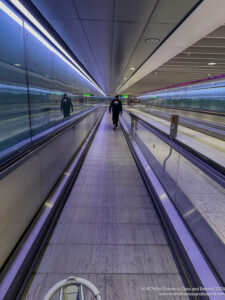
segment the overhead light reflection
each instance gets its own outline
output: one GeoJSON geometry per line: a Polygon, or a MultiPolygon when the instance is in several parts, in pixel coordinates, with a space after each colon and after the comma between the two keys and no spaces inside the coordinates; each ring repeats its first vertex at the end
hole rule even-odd
{"type": "MultiPolygon", "coordinates": [[[[46,38],[50,41],[75,65],[74,68],[80,75],[91,83],[99,92],[105,96],[107,95],[100,89],[100,88],[92,79],[79,65],[63,48],[48,32],[26,8],[17,0],[10,0],[20,11],[21,13],[29,19],[35,27],[36,27],[44,34],[46,38]]],[[[25,28],[28,30],[40,40],[44,44],[52,51],[55,52],[55,49],[43,38],[26,22],[25,23],[25,28]]],[[[19,17],[0,1],[0,8],[3,10],[18,23],[22,26],[23,25],[23,21],[19,17]]],[[[57,54],[59,57],[58,53],[57,54]]],[[[62,55],[61,58],[63,57],[62,55]]]]}
{"type": "Polygon", "coordinates": [[[208,65],[210,66],[218,64],[214,62],[209,62],[208,65]]]}
{"type": "Polygon", "coordinates": [[[15,21],[21,26],[23,26],[23,20],[16,15],[13,11],[8,8],[10,7],[7,7],[1,0],[0,2],[0,9],[1,9],[11,18],[15,21]]]}

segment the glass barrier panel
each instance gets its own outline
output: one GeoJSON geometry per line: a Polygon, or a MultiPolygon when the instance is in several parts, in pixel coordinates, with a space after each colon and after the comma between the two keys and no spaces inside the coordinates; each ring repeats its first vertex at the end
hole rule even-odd
{"type": "Polygon", "coordinates": [[[1,43],[0,52],[0,157],[6,154],[10,151],[9,148],[25,140],[30,140],[30,131],[29,114],[28,99],[24,52],[24,31],[22,26],[21,26],[7,15],[4,11],[0,10],[0,45],[1,43]]]}
{"type": "Polygon", "coordinates": [[[129,129],[129,138],[135,140],[150,165],[176,207],[180,213],[194,236],[223,280],[225,282],[225,189],[217,183],[201,170],[144,126],[131,117],[127,112],[124,112],[123,119],[129,129]]]}

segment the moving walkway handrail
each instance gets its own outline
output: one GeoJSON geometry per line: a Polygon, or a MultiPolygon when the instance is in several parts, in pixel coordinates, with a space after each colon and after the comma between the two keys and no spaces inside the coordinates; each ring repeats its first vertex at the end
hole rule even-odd
{"type": "Polygon", "coordinates": [[[131,112],[127,111],[127,112],[130,116],[136,120],[146,128],[152,132],[161,139],[168,144],[183,156],[189,160],[193,163],[205,173],[222,186],[225,187],[225,168],[209,158],[195,150],[178,140],[170,137],[170,135],[161,130],[138,116],[137,116],[131,112]]]}

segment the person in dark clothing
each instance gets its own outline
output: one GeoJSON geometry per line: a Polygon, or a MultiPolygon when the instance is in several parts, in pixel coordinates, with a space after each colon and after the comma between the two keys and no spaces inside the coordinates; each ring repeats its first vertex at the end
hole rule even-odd
{"type": "Polygon", "coordinates": [[[73,107],[71,99],[67,97],[67,94],[64,94],[63,98],[61,100],[61,112],[63,112],[64,118],[69,117],[70,115],[70,108],[73,112],[73,107]]]}
{"type": "Polygon", "coordinates": [[[117,127],[119,118],[119,114],[122,115],[122,104],[120,100],[119,101],[119,96],[117,95],[114,100],[113,99],[109,107],[109,112],[111,115],[111,109],[112,111],[112,117],[114,128],[113,126],[114,131],[116,127],[117,127]]]}

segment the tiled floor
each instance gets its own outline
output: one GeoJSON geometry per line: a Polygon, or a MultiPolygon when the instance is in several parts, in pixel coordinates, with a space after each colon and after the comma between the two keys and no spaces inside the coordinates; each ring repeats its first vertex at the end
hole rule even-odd
{"type": "MultiPolygon", "coordinates": [[[[146,291],[146,287],[184,287],[183,283],[171,253],[152,203],[127,145],[121,129],[112,131],[111,118],[105,114],[70,196],[67,202],[54,232],[41,261],[34,274],[28,290],[24,299],[43,299],[44,295],[51,286],[58,281],[72,275],[90,279],[101,291],[103,300],[117,299],[122,300],[132,300],[165,299],[165,296],[160,296],[158,291],[146,291]]],[[[171,296],[170,299],[188,299],[184,296],[171,296]]]]}

